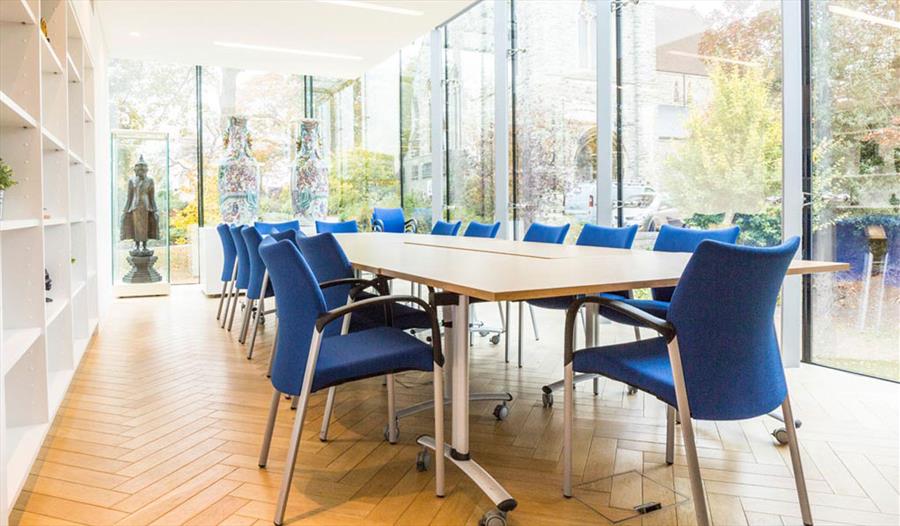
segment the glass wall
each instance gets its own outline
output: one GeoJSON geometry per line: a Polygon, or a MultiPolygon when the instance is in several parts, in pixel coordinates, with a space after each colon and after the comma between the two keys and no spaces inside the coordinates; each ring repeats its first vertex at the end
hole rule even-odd
{"type": "Polygon", "coordinates": [[[196,86],[195,67],[133,60],[112,59],[108,65],[110,129],[167,134],[169,138],[169,179],[170,271],[171,283],[196,283],[199,279],[199,268],[197,250],[198,228],[198,179],[196,113],[196,86]]]}
{"type": "Polygon", "coordinates": [[[261,185],[259,200],[259,217],[263,220],[283,220],[293,217],[290,198],[290,173],[295,158],[299,122],[304,116],[304,89],[303,76],[215,67],[203,67],[202,81],[204,180],[204,223],[213,225],[221,221],[217,180],[219,166],[225,154],[224,140],[229,118],[236,115],[246,117],[251,140],[251,153],[259,165],[261,185]]]}
{"type": "Polygon", "coordinates": [[[431,50],[429,35],[425,35],[401,50],[400,106],[401,152],[401,173],[403,194],[402,198],[405,215],[416,219],[421,231],[430,230],[432,219],[432,181],[431,106],[430,102],[431,92],[430,72],[431,50]]]}
{"type": "MultiPolygon", "coordinates": [[[[627,5],[618,11],[622,51],[621,94],[621,147],[623,178],[622,189],[616,188],[624,224],[638,224],[643,232],[654,232],[663,224],[705,228],[735,224],[743,229],[739,242],[754,245],[773,245],[781,240],[782,149],[781,130],[781,1],[773,0],[747,2],[742,0],[648,1],[627,5]]],[[[652,234],[639,237],[649,244],[652,234]]]]}
{"type": "Polygon", "coordinates": [[[330,167],[329,178],[330,184],[329,215],[337,219],[356,219],[363,226],[369,224],[373,207],[400,207],[400,125],[399,121],[400,63],[398,55],[394,55],[358,79],[348,80],[314,77],[313,82],[313,115],[321,124],[323,153],[330,167]]]}
{"type": "Polygon", "coordinates": [[[596,106],[597,86],[596,63],[596,3],[585,0],[514,1],[513,15],[516,31],[516,65],[514,83],[516,109],[515,118],[516,193],[509,198],[514,208],[519,237],[533,221],[553,224],[572,223],[569,239],[576,239],[583,224],[596,222],[596,106]]]}
{"type": "Polygon", "coordinates": [[[446,138],[447,190],[445,194],[447,205],[446,218],[493,222],[494,212],[494,35],[493,2],[482,2],[448,24],[445,29],[445,56],[446,138]]]}
{"type": "Polygon", "coordinates": [[[814,0],[810,2],[811,158],[811,208],[808,212],[811,258],[849,262],[852,269],[843,273],[814,275],[810,280],[809,301],[809,359],[817,363],[900,381],[900,174],[900,31],[898,27],[898,3],[894,0],[866,0],[830,1],[814,0]]]}

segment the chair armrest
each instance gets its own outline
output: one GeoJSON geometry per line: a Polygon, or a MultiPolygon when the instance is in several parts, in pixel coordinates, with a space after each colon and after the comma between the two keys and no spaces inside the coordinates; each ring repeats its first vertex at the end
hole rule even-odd
{"type": "Polygon", "coordinates": [[[319,316],[316,322],[316,330],[321,333],[328,324],[354,311],[374,306],[404,303],[415,303],[423,308],[429,315],[431,321],[432,337],[432,344],[434,355],[434,362],[441,366],[445,365],[442,351],[440,333],[436,310],[427,302],[418,297],[406,295],[391,295],[389,296],[380,296],[350,303],[328,311],[319,316]]]}
{"type": "Polygon", "coordinates": [[[349,298],[354,298],[362,291],[368,288],[374,288],[378,295],[388,295],[389,293],[385,279],[381,277],[377,277],[373,279],[353,278],[343,278],[325,281],[319,284],[320,288],[324,289],[335,286],[348,285],[352,286],[348,294],[349,298]]]}
{"type": "Polygon", "coordinates": [[[569,306],[566,313],[564,353],[566,364],[571,363],[574,352],[574,327],[578,312],[585,303],[594,303],[615,311],[637,322],[640,326],[655,330],[670,343],[677,335],[674,326],[669,322],[661,319],[622,301],[592,295],[576,299],[569,306]]]}
{"type": "Polygon", "coordinates": [[[411,218],[406,220],[404,224],[404,231],[410,231],[417,234],[418,227],[418,223],[415,218],[411,218]]]}
{"type": "Polygon", "coordinates": [[[384,224],[382,220],[378,219],[373,219],[372,224],[372,228],[374,232],[383,232],[384,230],[384,224]]]}

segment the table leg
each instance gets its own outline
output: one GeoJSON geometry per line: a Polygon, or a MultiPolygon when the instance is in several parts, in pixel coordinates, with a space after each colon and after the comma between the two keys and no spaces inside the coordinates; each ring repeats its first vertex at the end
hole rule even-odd
{"type": "Polygon", "coordinates": [[[451,395],[452,415],[452,435],[451,444],[437,445],[432,437],[424,436],[418,439],[419,445],[438,451],[437,447],[442,447],[444,455],[450,460],[484,492],[497,507],[497,511],[491,510],[487,514],[504,514],[515,509],[517,502],[485,469],[471,459],[469,449],[469,409],[468,324],[469,298],[460,295],[458,304],[451,307],[452,327],[445,327],[445,349],[449,351],[447,361],[451,368],[450,377],[452,385],[451,395]]]}

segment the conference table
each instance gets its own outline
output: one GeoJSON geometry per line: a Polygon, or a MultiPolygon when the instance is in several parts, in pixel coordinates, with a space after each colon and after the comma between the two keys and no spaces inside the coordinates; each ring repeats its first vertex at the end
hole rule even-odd
{"type": "MultiPolygon", "coordinates": [[[[354,233],[335,235],[355,269],[387,277],[405,280],[456,295],[452,303],[442,307],[444,330],[445,373],[450,380],[451,442],[442,446],[443,454],[478,485],[502,513],[513,511],[517,502],[485,469],[472,459],[469,448],[469,305],[472,298],[495,302],[524,300],[676,285],[691,255],[684,253],[547,244],[497,239],[439,236],[420,234],[354,233]]],[[[847,263],[798,260],[791,262],[787,275],[797,275],[848,270],[847,263]]],[[[433,437],[418,438],[419,445],[437,451],[433,437]]],[[[586,318],[589,324],[595,317],[589,314],[586,318]]],[[[591,341],[590,328],[587,338],[591,341]]]]}

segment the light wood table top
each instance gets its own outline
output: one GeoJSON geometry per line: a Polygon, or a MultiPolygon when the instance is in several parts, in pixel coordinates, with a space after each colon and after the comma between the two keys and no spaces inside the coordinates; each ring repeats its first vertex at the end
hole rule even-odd
{"type": "MultiPolygon", "coordinates": [[[[354,268],[361,270],[432,286],[444,290],[491,301],[520,300],[676,285],[691,255],[687,253],[661,252],[529,243],[517,241],[410,234],[357,233],[336,235],[354,268]]],[[[840,271],[850,268],[847,263],[794,260],[787,273],[791,275],[840,271]]]]}

